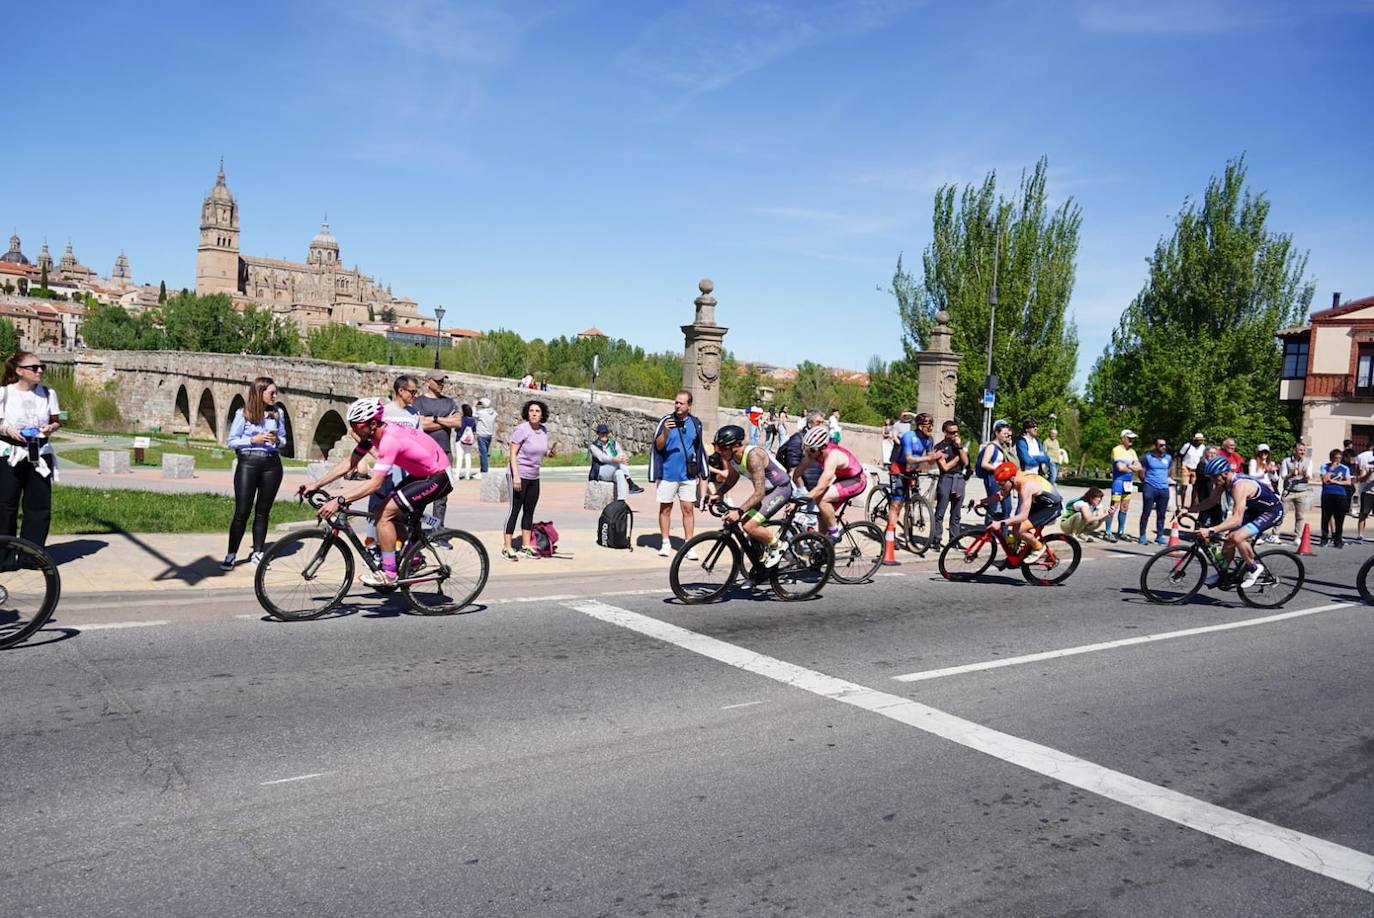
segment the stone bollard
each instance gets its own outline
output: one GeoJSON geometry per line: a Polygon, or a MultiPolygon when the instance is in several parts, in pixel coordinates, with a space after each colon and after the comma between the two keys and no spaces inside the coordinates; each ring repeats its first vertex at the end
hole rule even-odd
{"type": "Polygon", "coordinates": [[[479,501],[484,502],[509,503],[511,499],[510,483],[506,474],[500,473],[493,473],[485,476],[481,479],[479,491],[479,501]]]}
{"type": "Polygon", "coordinates": [[[595,511],[600,511],[614,500],[614,482],[595,481],[589,480],[586,484],[584,495],[584,509],[595,511]]]}
{"type": "Polygon", "coordinates": [[[172,479],[189,479],[194,477],[194,469],[195,463],[194,456],[181,454],[163,453],[162,458],[162,477],[172,479]]]}
{"type": "Polygon", "coordinates": [[[122,474],[131,474],[129,451],[125,450],[100,450],[98,454],[99,460],[99,473],[103,475],[122,474]]]}

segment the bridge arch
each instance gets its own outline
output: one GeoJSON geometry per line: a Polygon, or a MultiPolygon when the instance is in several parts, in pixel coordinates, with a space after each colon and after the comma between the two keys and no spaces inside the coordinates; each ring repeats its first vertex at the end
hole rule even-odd
{"type": "Polygon", "coordinates": [[[194,424],[193,435],[199,438],[218,440],[218,420],[214,397],[211,389],[207,387],[203,391],[200,397],[194,424]]]}
{"type": "Polygon", "coordinates": [[[341,438],[347,435],[348,429],[341,415],[336,410],[329,410],[323,414],[317,424],[311,440],[309,456],[312,459],[331,459],[330,453],[341,438]]]}
{"type": "Polygon", "coordinates": [[[189,434],[191,427],[191,416],[187,386],[183,383],[178,389],[175,397],[174,412],[174,424],[183,425],[189,434]]]}
{"type": "Polygon", "coordinates": [[[295,432],[290,411],[284,402],[278,401],[276,409],[282,422],[286,440],[279,451],[283,458],[294,458],[296,454],[295,432]]]}
{"type": "Polygon", "coordinates": [[[231,401],[227,412],[225,416],[225,437],[227,438],[237,412],[245,406],[245,397],[240,393],[236,393],[231,401]]]}

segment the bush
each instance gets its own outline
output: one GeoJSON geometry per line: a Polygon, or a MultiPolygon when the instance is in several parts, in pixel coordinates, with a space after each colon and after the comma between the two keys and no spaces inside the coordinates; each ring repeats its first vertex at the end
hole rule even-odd
{"type": "Polygon", "coordinates": [[[102,388],[77,384],[70,370],[55,370],[45,376],[44,382],[57,393],[60,409],[68,413],[67,426],[102,431],[120,431],[126,427],[117,403],[117,383],[112,380],[102,388]]]}

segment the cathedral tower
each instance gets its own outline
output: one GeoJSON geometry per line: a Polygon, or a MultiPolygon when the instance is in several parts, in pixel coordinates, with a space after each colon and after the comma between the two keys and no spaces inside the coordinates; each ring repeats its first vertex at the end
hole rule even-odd
{"type": "Polygon", "coordinates": [[[240,293],[239,218],[237,203],[226,186],[222,160],[215,184],[204,198],[201,215],[196,277],[196,294],[201,295],[216,293],[240,293]]]}

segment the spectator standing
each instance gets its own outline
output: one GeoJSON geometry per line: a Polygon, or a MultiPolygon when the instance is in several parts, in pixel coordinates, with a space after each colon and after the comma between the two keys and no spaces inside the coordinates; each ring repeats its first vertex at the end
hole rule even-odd
{"type": "Polygon", "coordinates": [[[476,476],[479,479],[489,471],[489,455],[491,442],[496,433],[496,411],[491,406],[491,401],[489,397],[478,398],[474,415],[476,423],[476,435],[480,464],[480,468],[476,476]]]}
{"type": "MultiPolygon", "coordinates": [[[[1281,493],[1280,486],[1280,473],[1278,464],[1274,462],[1271,456],[1271,447],[1266,443],[1262,443],[1257,446],[1255,458],[1251,459],[1248,464],[1248,473],[1251,477],[1261,480],[1277,493],[1281,493]]],[[[1267,543],[1276,543],[1280,541],[1276,526],[1267,532],[1261,535],[1257,541],[1267,543]]]]}
{"type": "Polygon", "coordinates": [[[1226,459],[1236,473],[1241,474],[1246,474],[1248,464],[1246,458],[1236,450],[1236,443],[1233,437],[1225,437],[1222,442],[1218,455],[1226,459]]]}
{"type": "Polygon", "coordinates": [[[1197,477],[1197,468],[1207,450],[1204,434],[1196,431],[1191,441],[1183,446],[1178,452],[1178,493],[1180,505],[1187,506],[1190,502],[1192,489],[1197,477]]]}
{"type": "Polygon", "coordinates": [[[520,380],[517,387],[526,390],[535,388],[534,376],[531,372],[527,372],[520,380]]]}
{"type": "Polygon", "coordinates": [[[777,437],[777,415],[775,409],[770,407],[766,415],[764,423],[764,441],[765,449],[769,450],[770,452],[774,450],[774,442],[777,437]]]}
{"type": "MultiPolygon", "coordinates": [[[[790,472],[801,464],[806,457],[803,439],[806,431],[814,427],[826,424],[825,416],[819,411],[812,411],[805,417],[801,426],[783,445],[778,451],[777,457],[782,465],[790,472]]],[[[813,463],[803,470],[803,481],[808,491],[815,489],[821,473],[821,464],[813,463]]]]}
{"type": "Polygon", "coordinates": [[[1312,495],[1310,484],[1313,474],[1311,460],[1307,457],[1305,445],[1299,440],[1294,446],[1292,454],[1284,460],[1280,469],[1282,502],[1286,508],[1291,507],[1294,521],[1294,540],[1300,538],[1305,520],[1305,513],[1309,509],[1312,495]]]}
{"type": "Polygon", "coordinates": [[[1051,428],[1047,439],[1043,440],[1043,447],[1049,461],[1048,478],[1052,485],[1057,485],[1057,480],[1061,465],[1067,464],[1067,454],[1062,448],[1058,438],[1058,432],[1056,428],[1051,428]]]}
{"type": "Polygon", "coordinates": [[[776,449],[780,449],[783,443],[787,440],[789,435],[788,431],[790,420],[785,404],[781,409],[777,417],[776,449]]]}
{"type": "Polygon", "coordinates": [[[1061,528],[1064,533],[1086,540],[1093,537],[1097,529],[1111,514],[1110,505],[1106,502],[1104,493],[1100,488],[1090,487],[1082,497],[1069,501],[1065,509],[1065,514],[1061,520],[1061,528]]]}
{"type": "Polygon", "coordinates": [[[842,433],[838,410],[834,410],[829,417],[828,422],[829,434],[830,442],[836,444],[841,443],[842,433]]]}
{"type": "Polygon", "coordinates": [[[595,481],[614,482],[614,499],[625,500],[628,495],[642,493],[643,489],[634,483],[628,475],[629,454],[624,451],[615,440],[610,439],[610,431],[608,425],[601,423],[595,427],[595,438],[589,444],[588,448],[591,459],[591,466],[589,472],[589,480],[595,481]]]}
{"type": "Polygon", "coordinates": [[[1033,417],[1026,417],[1022,423],[1022,433],[1015,443],[1018,463],[1022,471],[1029,471],[1044,475],[1048,472],[1050,458],[1038,437],[1038,421],[1033,417]]]}
{"type": "Polygon", "coordinates": [[[396,424],[414,429],[422,429],[422,420],[415,403],[419,395],[419,380],[412,375],[402,374],[393,381],[393,400],[384,407],[383,422],[396,424]]]}
{"type": "Polygon", "coordinates": [[[1137,434],[1129,429],[1123,429],[1120,436],[1120,443],[1113,449],[1110,457],[1112,468],[1111,497],[1108,520],[1104,529],[1105,539],[1109,542],[1115,542],[1124,537],[1131,496],[1135,489],[1134,474],[1143,470],[1133,446],[1137,434]],[[1116,533],[1111,532],[1111,511],[1115,511],[1117,518],[1116,533]]]}
{"type": "MultiPolygon", "coordinates": [[[[421,419],[421,429],[429,435],[448,458],[450,454],[452,441],[458,433],[462,417],[454,400],[443,393],[448,379],[442,372],[437,370],[429,373],[426,379],[426,394],[416,396],[413,406],[421,419]]],[[[448,492],[431,503],[425,515],[425,523],[428,528],[436,528],[444,525],[446,518],[448,492]]]]}
{"type": "Polygon", "coordinates": [[[512,503],[504,531],[502,557],[515,562],[523,557],[532,559],[539,557],[532,544],[533,519],[540,495],[540,474],[543,460],[548,451],[549,444],[547,431],[544,425],[548,418],[548,408],[542,401],[528,400],[521,408],[522,421],[512,433],[508,451],[508,473],[511,490],[512,503]],[[513,536],[518,518],[522,535],[522,549],[517,553],[513,548],[513,536]]]}
{"type": "Polygon", "coordinates": [[[970,463],[967,449],[961,442],[958,423],[948,419],[942,425],[943,439],[934,446],[938,476],[936,486],[936,504],[932,529],[932,547],[940,547],[944,521],[947,515],[950,542],[957,540],[961,533],[961,511],[965,493],[965,471],[970,463]]]}
{"type": "Polygon", "coordinates": [[[1341,449],[1332,449],[1329,454],[1329,461],[1320,468],[1322,486],[1321,497],[1321,508],[1322,530],[1320,544],[1324,546],[1331,540],[1336,549],[1344,548],[1343,531],[1345,517],[1348,512],[1349,500],[1348,486],[1352,476],[1349,467],[1342,462],[1343,454],[1341,449]]]}
{"type": "Polygon", "coordinates": [[[460,407],[460,424],[454,431],[454,470],[456,479],[477,479],[478,473],[473,470],[473,455],[477,450],[477,426],[472,406],[464,402],[460,407]]]}
{"type": "MultiPolygon", "coordinates": [[[[673,505],[676,501],[681,509],[684,536],[688,541],[694,536],[694,507],[707,473],[707,462],[702,425],[691,413],[692,393],[684,389],[675,394],[673,412],[660,419],[656,428],[650,460],[649,479],[656,483],[661,539],[659,556],[671,557],[670,528],[673,505]]],[[[695,553],[690,553],[688,559],[696,560],[695,553]]]]}
{"type": "Polygon", "coordinates": [[[233,570],[250,511],[253,515],[252,550],[248,561],[256,566],[265,550],[272,506],[280,487],[283,475],[280,451],[287,441],[285,427],[277,407],[278,389],[270,377],[258,377],[251,383],[244,406],[237,411],[232,420],[226,443],[237,455],[233,478],[235,506],[229,530],[227,553],[221,565],[222,570],[233,570]]]}
{"type": "Polygon", "coordinates": [[[1359,503],[1358,514],[1357,535],[1354,541],[1358,544],[1363,544],[1366,521],[1374,509],[1374,448],[1368,448],[1356,456],[1352,471],[1356,479],[1356,486],[1359,503]]]}
{"type": "Polygon", "coordinates": [[[747,416],[749,436],[749,445],[753,446],[758,444],[762,427],[763,416],[763,412],[762,408],[756,405],[751,405],[747,410],[747,416]]]}
{"type": "Polygon", "coordinates": [[[42,382],[46,367],[34,353],[20,350],[6,360],[0,392],[0,522],[0,534],[20,537],[41,547],[45,545],[51,521],[51,491],[56,475],[55,451],[48,439],[60,426],[58,397],[55,392],[42,382]],[[23,513],[22,527],[18,519],[21,506],[23,513]]]}
{"type": "Polygon", "coordinates": [[[1140,460],[1142,468],[1142,507],[1139,525],[1139,544],[1147,544],[1147,530],[1148,518],[1153,510],[1156,517],[1156,544],[1167,544],[1168,538],[1165,532],[1165,515],[1168,508],[1170,495],[1170,474],[1173,458],[1169,453],[1167,441],[1161,437],[1155,439],[1153,449],[1147,452],[1140,460]]]}
{"type": "Polygon", "coordinates": [[[999,419],[994,422],[992,440],[982,445],[977,456],[976,469],[985,486],[987,496],[986,503],[988,520],[1005,519],[1011,515],[1012,509],[1011,495],[1003,495],[1001,486],[994,477],[995,468],[1005,461],[1009,461],[1012,449],[1012,433],[1010,421],[999,419]]]}
{"type": "Polygon", "coordinates": [[[1355,516],[1358,511],[1356,496],[1357,454],[1353,446],[1353,440],[1346,439],[1342,452],[1342,462],[1350,472],[1350,479],[1346,486],[1348,497],[1347,511],[1348,515],[1355,516]]]}
{"type": "MultiPolygon", "coordinates": [[[[1225,509],[1221,501],[1196,516],[1196,528],[1214,528],[1225,519],[1225,509]]],[[[1189,506],[1194,506],[1207,500],[1216,486],[1215,480],[1204,475],[1197,475],[1193,490],[1193,501],[1189,506]]],[[[1216,447],[1209,446],[1205,448],[1200,467],[1204,466],[1207,461],[1219,455],[1221,451],[1216,447]]]]}

